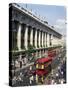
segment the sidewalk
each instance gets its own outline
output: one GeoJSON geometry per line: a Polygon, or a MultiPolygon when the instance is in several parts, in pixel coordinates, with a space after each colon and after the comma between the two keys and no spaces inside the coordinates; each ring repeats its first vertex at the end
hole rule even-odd
{"type": "Polygon", "coordinates": [[[19,71],[28,67],[35,64],[34,63],[34,62],[30,63],[29,63],[22,67],[23,68],[17,69],[16,68],[15,72],[19,71]]]}

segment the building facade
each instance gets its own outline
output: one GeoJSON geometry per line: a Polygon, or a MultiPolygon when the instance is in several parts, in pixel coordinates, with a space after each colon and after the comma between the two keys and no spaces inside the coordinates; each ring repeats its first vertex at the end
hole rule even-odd
{"type": "MultiPolygon", "coordinates": [[[[12,62],[11,60],[14,69],[17,70],[21,68],[25,68],[23,67],[28,64],[32,59],[34,55],[35,59],[40,58],[47,56],[47,52],[49,48],[56,48],[60,46],[61,46],[61,42],[58,41],[61,41],[62,35],[55,31],[53,27],[49,26],[48,24],[41,20],[30,12],[16,4],[11,4],[9,8],[9,17],[10,21],[8,22],[11,22],[9,26],[10,31],[9,29],[10,34],[9,34],[11,38],[11,41],[10,39],[11,44],[10,53],[12,53],[12,62]]],[[[11,59],[11,56],[10,57],[11,59]]]]}

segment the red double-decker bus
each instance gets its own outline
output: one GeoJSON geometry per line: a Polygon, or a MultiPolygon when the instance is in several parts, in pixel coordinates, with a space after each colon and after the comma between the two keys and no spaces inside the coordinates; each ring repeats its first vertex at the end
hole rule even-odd
{"type": "Polygon", "coordinates": [[[56,54],[56,51],[54,50],[52,51],[48,51],[48,57],[45,57],[37,59],[34,64],[35,70],[32,70],[32,74],[37,76],[37,77],[39,81],[39,77],[42,81],[43,83],[43,81],[46,76],[51,70],[51,64],[54,56],[55,58],[56,54]]]}
{"type": "Polygon", "coordinates": [[[46,57],[48,58],[41,58],[37,60],[36,61],[34,65],[33,65],[35,68],[35,70],[33,70],[30,72],[34,75],[36,75],[36,79],[39,81],[40,79],[43,84],[44,79],[49,72],[51,71],[51,67],[52,59],[51,57],[46,57]]]}
{"type": "Polygon", "coordinates": [[[48,58],[42,58],[38,59],[35,63],[36,69],[35,73],[40,76],[45,75],[51,70],[51,66],[52,58],[50,57],[46,57],[48,58]]]}

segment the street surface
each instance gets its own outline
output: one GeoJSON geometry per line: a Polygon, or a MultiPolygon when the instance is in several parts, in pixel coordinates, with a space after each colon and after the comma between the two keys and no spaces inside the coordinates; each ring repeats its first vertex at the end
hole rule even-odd
{"type": "Polygon", "coordinates": [[[16,74],[21,73],[16,77],[14,77],[12,81],[13,81],[13,86],[27,86],[40,85],[46,85],[57,84],[61,84],[66,83],[66,51],[62,51],[64,52],[60,53],[60,55],[58,55],[53,59],[51,68],[52,68],[51,72],[47,75],[46,75],[44,80],[43,81],[43,82],[36,81],[36,75],[34,75],[30,74],[30,72],[29,67],[24,68],[16,72],[18,73],[16,74]]]}

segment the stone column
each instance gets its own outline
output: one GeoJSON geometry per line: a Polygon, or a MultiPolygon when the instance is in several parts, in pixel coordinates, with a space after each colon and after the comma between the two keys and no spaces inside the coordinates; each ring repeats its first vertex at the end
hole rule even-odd
{"type": "Polygon", "coordinates": [[[42,48],[43,46],[43,31],[42,33],[42,48]]]}
{"type": "Polygon", "coordinates": [[[28,26],[25,26],[25,30],[24,41],[24,45],[27,50],[28,48],[28,26]]]}
{"type": "Polygon", "coordinates": [[[40,42],[42,48],[42,32],[40,30],[40,42]]]}
{"type": "Polygon", "coordinates": [[[58,45],[58,38],[56,36],[56,45],[58,45]]]}
{"type": "Polygon", "coordinates": [[[31,28],[30,40],[30,43],[33,47],[33,29],[31,28]]]}
{"type": "Polygon", "coordinates": [[[41,47],[40,43],[41,33],[39,30],[39,47],[41,47]]]}
{"type": "Polygon", "coordinates": [[[53,47],[53,34],[51,34],[51,41],[53,47]]]}
{"type": "Polygon", "coordinates": [[[56,44],[56,39],[54,35],[53,34],[53,38],[52,41],[54,47],[56,44]]]}
{"type": "Polygon", "coordinates": [[[35,32],[35,46],[37,49],[37,29],[35,32]]]}
{"type": "Polygon", "coordinates": [[[51,44],[51,34],[49,34],[49,46],[53,46],[51,44]]]}
{"type": "Polygon", "coordinates": [[[52,42],[52,45],[53,47],[53,33],[51,38],[52,38],[51,40],[52,42]]]}
{"type": "Polygon", "coordinates": [[[43,31],[43,48],[45,45],[45,33],[43,31]]]}
{"type": "Polygon", "coordinates": [[[47,32],[47,47],[51,46],[49,44],[50,41],[49,40],[49,34],[47,32]]]}
{"type": "Polygon", "coordinates": [[[39,48],[39,30],[37,30],[37,48],[39,48]]]}
{"type": "Polygon", "coordinates": [[[21,49],[21,24],[19,23],[17,36],[17,45],[20,52],[21,49]]]}
{"type": "Polygon", "coordinates": [[[45,42],[44,41],[45,44],[45,48],[46,46],[46,32],[45,34],[45,38],[44,36],[45,42]]]}
{"type": "Polygon", "coordinates": [[[47,46],[47,31],[46,33],[46,48],[47,46]]]}

